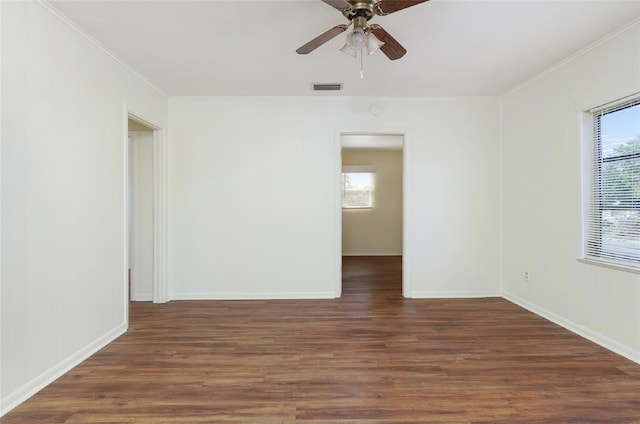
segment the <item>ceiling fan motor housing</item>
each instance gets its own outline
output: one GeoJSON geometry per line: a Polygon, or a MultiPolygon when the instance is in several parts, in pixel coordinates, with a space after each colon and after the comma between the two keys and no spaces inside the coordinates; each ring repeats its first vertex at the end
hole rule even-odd
{"type": "Polygon", "coordinates": [[[369,1],[357,1],[350,1],[351,8],[343,11],[344,16],[348,19],[352,21],[358,18],[362,18],[366,21],[370,20],[375,14],[374,7],[376,2],[371,0],[369,1]]]}
{"type": "Polygon", "coordinates": [[[354,29],[358,28],[367,29],[367,19],[364,17],[357,17],[352,20],[352,21],[354,25],[354,29]]]}

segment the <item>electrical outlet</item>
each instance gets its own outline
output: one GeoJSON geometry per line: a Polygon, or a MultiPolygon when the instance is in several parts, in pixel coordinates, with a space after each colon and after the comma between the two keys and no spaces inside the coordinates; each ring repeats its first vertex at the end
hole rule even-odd
{"type": "Polygon", "coordinates": [[[524,271],[523,277],[525,282],[531,282],[531,277],[530,272],[526,271],[524,271]]]}

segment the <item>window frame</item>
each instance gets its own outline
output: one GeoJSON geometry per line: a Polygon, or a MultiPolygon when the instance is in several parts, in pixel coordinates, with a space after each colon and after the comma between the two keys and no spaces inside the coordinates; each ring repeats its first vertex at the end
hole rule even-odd
{"type": "MultiPolygon", "coordinates": [[[[637,259],[627,257],[619,252],[614,251],[603,252],[603,230],[605,223],[603,216],[605,211],[619,210],[640,211],[640,204],[636,204],[632,196],[630,205],[614,205],[604,203],[604,197],[611,192],[603,189],[603,169],[606,164],[627,161],[640,160],[640,152],[607,156],[603,153],[602,136],[602,119],[605,115],[617,112],[632,107],[640,106],[640,92],[623,99],[596,107],[584,112],[588,119],[588,125],[583,125],[584,140],[585,152],[585,172],[582,178],[585,184],[584,197],[583,230],[582,257],[578,259],[582,262],[633,272],[640,273],[640,255],[637,259]]],[[[616,180],[610,180],[605,182],[607,187],[611,187],[611,182],[616,180]]]]}
{"type": "Polygon", "coordinates": [[[341,210],[370,210],[374,208],[375,176],[376,171],[374,166],[370,165],[343,165],[341,173],[341,210]],[[345,196],[344,194],[347,190],[344,183],[345,179],[345,174],[371,174],[371,180],[369,191],[369,206],[345,206],[345,196]]]}

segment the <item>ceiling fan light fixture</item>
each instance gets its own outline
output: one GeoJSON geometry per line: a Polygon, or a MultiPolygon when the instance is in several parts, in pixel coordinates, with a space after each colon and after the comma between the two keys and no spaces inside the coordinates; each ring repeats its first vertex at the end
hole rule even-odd
{"type": "Polygon", "coordinates": [[[371,32],[370,31],[367,35],[367,39],[366,46],[368,54],[370,55],[372,54],[381,48],[385,43],[381,41],[371,32]]]}
{"type": "Polygon", "coordinates": [[[363,29],[363,28],[359,27],[355,28],[347,34],[346,43],[340,50],[340,51],[353,57],[357,57],[357,51],[362,49],[366,47],[368,42],[367,35],[363,29]]]}
{"type": "Polygon", "coordinates": [[[347,43],[352,49],[357,50],[361,49],[365,47],[367,43],[367,36],[362,28],[358,27],[352,30],[347,36],[347,43]]]}
{"type": "Polygon", "coordinates": [[[346,44],[339,50],[342,52],[353,57],[357,57],[357,51],[350,47],[348,43],[344,43],[346,44]]]}
{"type": "Polygon", "coordinates": [[[363,28],[358,27],[352,30],[347,36],[346,43],[339,51],[354,57],[357,57],[357,52],[366,48],[368,55],[372,54],[383,46],[384,42],[380,41],[373,33],[369,31],[365,32],[363,28]]]}

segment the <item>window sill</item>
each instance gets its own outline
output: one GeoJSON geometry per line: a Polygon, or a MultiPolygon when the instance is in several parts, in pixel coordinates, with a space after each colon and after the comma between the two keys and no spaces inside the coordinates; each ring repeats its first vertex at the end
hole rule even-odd
{"type": "Polygon", "coordinates": [[[617,270],[640,274],[640,266],[635,266],[628,264],[619,263],[594,259],[590,258],[576,258],[579,262],[592,265],[604,267],[617,270]]]}

